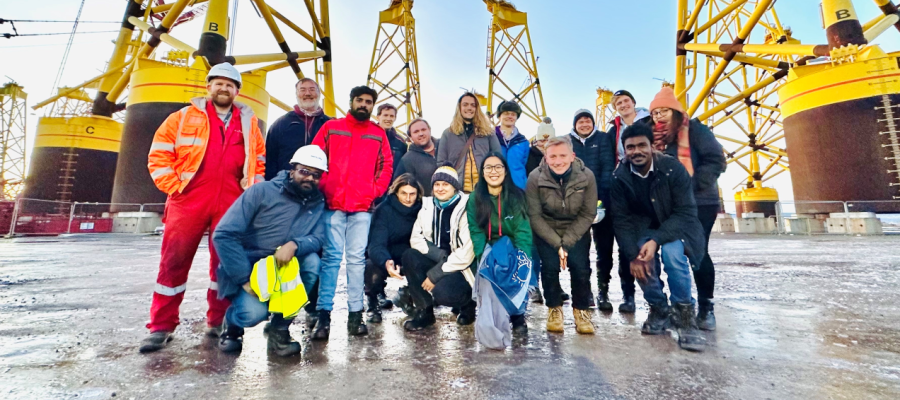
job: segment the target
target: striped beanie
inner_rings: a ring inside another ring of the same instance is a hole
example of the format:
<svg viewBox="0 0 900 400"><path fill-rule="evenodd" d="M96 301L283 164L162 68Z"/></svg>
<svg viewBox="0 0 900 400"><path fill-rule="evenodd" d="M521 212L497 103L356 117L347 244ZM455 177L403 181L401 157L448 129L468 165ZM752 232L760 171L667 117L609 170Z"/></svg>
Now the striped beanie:
<svg viewBox="0 0 900 400"><path fill-rule="evenodd" d="M448 163L444 163L436 169L432 177L432 186L436 182L441 181L448 182L458 191L462 190L462 186L459 180L457 171Z"/></svg>

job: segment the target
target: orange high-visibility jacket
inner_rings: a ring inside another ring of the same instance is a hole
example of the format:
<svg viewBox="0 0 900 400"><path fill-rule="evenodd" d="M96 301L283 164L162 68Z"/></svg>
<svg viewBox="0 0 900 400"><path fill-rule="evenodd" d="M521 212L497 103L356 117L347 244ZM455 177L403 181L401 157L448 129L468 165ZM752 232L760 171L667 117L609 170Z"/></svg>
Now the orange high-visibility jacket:
<svg viewBox="0 0 900 400"><path fill-rule="evenodd" d="M199 97L191 100L191 104L170 115L158 129L155 134L148 157L148 168L155 185L162 191L170 195L184 190L199 168L205 154L210 133L210 127L206 110L207 98ZM258 124L258 119L249 106L234 101L235 108L239 110L246 158L243 169L243 177L240 182L242 188L246 190L250 185L264 181L265 165L265 143Z"/></svg>

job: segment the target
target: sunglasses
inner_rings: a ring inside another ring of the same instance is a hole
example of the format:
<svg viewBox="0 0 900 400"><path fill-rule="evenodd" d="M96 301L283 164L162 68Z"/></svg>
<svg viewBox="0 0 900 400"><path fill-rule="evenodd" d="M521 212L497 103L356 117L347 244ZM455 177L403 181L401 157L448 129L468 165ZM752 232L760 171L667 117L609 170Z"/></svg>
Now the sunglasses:
<svg viewBox="0 0 900 400"><path fill-rule="evenodd" d="M299 174L305 177L311 177L316 180L318 180L322 177L322 173L320 172L314 172L308 169L304 168L300 168L296 170Z"/></svg>

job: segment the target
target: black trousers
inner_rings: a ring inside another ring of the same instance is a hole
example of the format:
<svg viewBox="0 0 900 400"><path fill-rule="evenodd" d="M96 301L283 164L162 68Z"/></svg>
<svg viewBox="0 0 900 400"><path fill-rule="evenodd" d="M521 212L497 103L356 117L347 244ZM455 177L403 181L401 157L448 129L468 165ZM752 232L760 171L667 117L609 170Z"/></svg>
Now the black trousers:
<svg viewBox="0 0 900 400"><path fill-rule="evenodd" d="M364 292L366 296L376 296L379 294L383 294L387 283L386 282L389 275L385 266L386 265L376 265L371 259L367 259L366 262L364 276Z"/></svg>
<svg viewBox="0 0 900 400"><path fill-rule="evenodd" d="M600 291L608 290L611 279L611 273L614 263L613 254L614 230L611 216L608 212L605 217L600 223L593 225L591 229L598 258L596 263L598 287ZM620 279L620 283L624 296L634 296L635 292L635 280L630 271L630 262L626 260L623 254L619 251L618 256L618 274Z"/></svg>
<svg viewBox="0 0 900 400"><path fill-rule="evenodd" d="M472 288L461 272L455 272L445 276L437 282L430 293L421 287L427 277L427 273L436 263L417 250L411 249L405 252L402 258L404 272L408 282L408 289L417 309L422 310L428 307L440 306L457 307L463 308L469 306L472 301Z"/></svg>
<svg viewBox="0 0 900 400"><path fill-rule="evenodd" d="M588 310L591 296L590 279L591 271L589 257L591 242L591 233L587 231L569 251L567 265L570 273L573 307L577 309ZM538 236L537 241L537 249L542 262L541 271L541 281L544 291L545 304L551 308L561 306L563 302L561 297L562 291L559 278L561 269L558 250L550 245Z"/></svg>
<svg viewBox="0 0 900 400"><path fill-rule="evenodd" d="M707 247L707 253L701 263L699 268L693 273L698 294L698 300L708 300L714 298L715 272L714 265L709 254L709 241L712 229L717 217L719 209L719 205L701 205L697 207L698 213L698 218L703 228Z"/></svg>

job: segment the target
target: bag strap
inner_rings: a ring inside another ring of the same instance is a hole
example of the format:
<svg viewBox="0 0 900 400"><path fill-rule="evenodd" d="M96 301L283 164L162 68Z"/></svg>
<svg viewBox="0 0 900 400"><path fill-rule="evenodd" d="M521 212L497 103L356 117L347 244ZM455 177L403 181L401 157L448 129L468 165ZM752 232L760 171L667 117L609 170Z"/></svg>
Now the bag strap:
<svg viewBox="0 0 900 400"><path fill-rule="evenodd" d="M463 163L469 151L469 148L472 146L477 135L474 131L467 141L465 146L458 159L455 165L458 174L463 167L464 167ZM473 154L474 156L474 149Z"/></svg>

